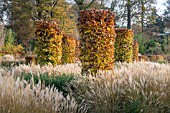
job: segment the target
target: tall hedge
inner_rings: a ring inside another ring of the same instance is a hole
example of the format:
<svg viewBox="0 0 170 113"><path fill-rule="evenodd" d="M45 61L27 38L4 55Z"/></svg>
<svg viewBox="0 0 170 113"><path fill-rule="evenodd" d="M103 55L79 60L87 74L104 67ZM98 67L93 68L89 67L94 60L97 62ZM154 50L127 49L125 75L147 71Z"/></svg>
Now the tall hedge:
<svg viewBox="0 0 170 113"><path fill-rule="evenodd" d="M76 41L74 37L70 35L64 34L62 40L62 62L63 64L68 63L75 63L76 57L75 53L76 45Z"/></svg>
<svg viewBox="0 0 170 113"><path fill-rule="evenodd" d="M139 41L135 40L133 42L133 61L138 61L139 59L138 60L139 47L138 42Z"/></svg>
<svg viewBox="0 0 170 113"><path fill-rule="evenodd" d="M37 39L36 42L36 51L38 63L42 65L46 64L51 63L54 65L60 64L61 63L62 53L62 33L58 27L58 24L56 22L52 21L37 21L35 22L36 26L36 29L35 34Z"/></svg>
<svg viewBox="0 0 170 113"><path fill-rule="evenodd" d="M132 62L133 54L133 47L132 49L133 38L134 34L133 36L133 31L129 29L123 28L116 28L116 36L117 34L115 41L115 61L124 62Z"/></svg>
<svg viewBox="0 0 170 113"><path fill-rule="evenodd" d="M115 15L109 11L107 10L98 10L92 9L94 10L83 10L79 12L78 27L80 35L80 60L82 64L82 71L83 73L92 72L90 73L95 74L100 70L113 70L114 64L114 41L116 36L115 31L115 25L114 21Z"/></svg>
<svg viewBox="0 0 170 113"><path fill-rule="evenodd" d="M76 39L76 47L75 51L76 57L76 61L80 61L79 57L80 53L80 40L78 39Z"/></svg>

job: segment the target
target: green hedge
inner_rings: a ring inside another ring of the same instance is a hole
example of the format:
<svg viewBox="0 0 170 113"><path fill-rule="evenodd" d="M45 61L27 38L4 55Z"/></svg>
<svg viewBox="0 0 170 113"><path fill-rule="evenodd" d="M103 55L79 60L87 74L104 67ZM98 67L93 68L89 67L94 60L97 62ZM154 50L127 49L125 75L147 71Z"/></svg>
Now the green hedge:
<svg viewBox="0 0 170 113"><path fill-rule="evenodd" d="M60 91L61 91L65 94L67 94L67 92L65 88L66 88L68 83L73 82L71 81L75 80L75 78L73 74L67 75L66 74L60 75L55 75L57 76L53 75L48 75L47 73L41 74L39 76L35 74L27 73L22 73L21 78L21 79L25 80L29 82L32 80L32 76L34 80L35 85L36 84L38 84L39 80L43 83L46 85L44 86L51 86L49 87L53 86L55 87Z"/></svg>

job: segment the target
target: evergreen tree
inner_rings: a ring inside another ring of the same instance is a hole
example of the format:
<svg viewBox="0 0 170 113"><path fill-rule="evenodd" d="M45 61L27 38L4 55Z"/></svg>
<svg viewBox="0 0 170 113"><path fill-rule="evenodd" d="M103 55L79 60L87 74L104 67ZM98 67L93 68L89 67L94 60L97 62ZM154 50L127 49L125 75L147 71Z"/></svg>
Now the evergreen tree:
<svg viewBox="0 0 170 113"><path fill-rule="evenodd" d="M170 0L166 0L165 4L164 4L166 7L165 11L164 9L164 13L163 16L164 14L164 19L166 27L170 28Z"/></svg>
<svg viewBox="0 0 170 113"><path fill-rule="evenodd" d="M6 45L9 44L13 45L14 43L14 32L10 29L6 29L5 32L5 40L4 44Z"/></svg>

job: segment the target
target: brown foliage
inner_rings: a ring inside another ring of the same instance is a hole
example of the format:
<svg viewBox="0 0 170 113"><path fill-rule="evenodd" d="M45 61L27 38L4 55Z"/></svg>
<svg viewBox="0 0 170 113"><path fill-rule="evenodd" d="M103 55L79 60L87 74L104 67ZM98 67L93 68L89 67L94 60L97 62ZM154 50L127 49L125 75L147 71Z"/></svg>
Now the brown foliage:
<svg viewBox="0 0 170 113"><path fill-rule="evenodd" d="M82 72L87 72L88 70L92 73L96 73L100 70L112 70L114 65L114 41L116 36L115 31L115 24L114 20L115 16L114 14L107 10L97 10L91 9L93 10L84 10L79 12L79 20L78 29L80 33L80 60L82 64Z"/></svg>

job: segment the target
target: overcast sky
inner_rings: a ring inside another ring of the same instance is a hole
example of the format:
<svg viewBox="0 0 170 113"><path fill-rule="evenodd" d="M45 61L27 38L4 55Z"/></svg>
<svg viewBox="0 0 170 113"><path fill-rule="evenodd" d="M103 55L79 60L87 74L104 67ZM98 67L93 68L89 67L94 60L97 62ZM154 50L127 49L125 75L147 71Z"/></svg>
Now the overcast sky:
<svg viewBox="0 0 170 113"><path fill-rule="evenodd" d="M167 0L157 0L157 5L156 6L158 10L158 13L159 15L162 14L165 8L165 6L163 6L163 3L167 2L165 1Z"/></svg>

